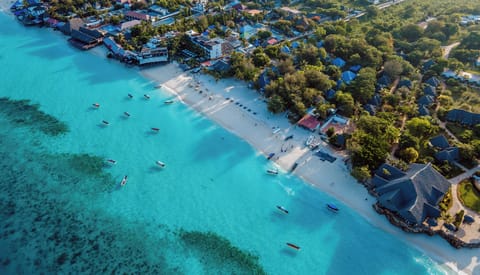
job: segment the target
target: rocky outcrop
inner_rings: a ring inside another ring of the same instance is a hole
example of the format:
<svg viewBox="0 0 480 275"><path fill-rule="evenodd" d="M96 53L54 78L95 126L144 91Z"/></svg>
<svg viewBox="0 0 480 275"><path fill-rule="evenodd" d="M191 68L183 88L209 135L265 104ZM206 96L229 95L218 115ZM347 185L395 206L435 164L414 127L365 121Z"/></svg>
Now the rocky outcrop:
<svg viewBox="0 0 480 275"><path fill-rule="evenodd" d="M437 234L449 242L449 244L458 249L463 247L468 248L480 248L480 242L474 243L467 243L459 239L453 235L446 232L442 230L434 230L429 227L424 225L414 226L408 224L388 209L383 207L377 203L373 205L373 207L377 213L387 216L386 217L390 222L390 223L396 226L401 228L404 232L419 233L424 233L430 236Z"/></svg>

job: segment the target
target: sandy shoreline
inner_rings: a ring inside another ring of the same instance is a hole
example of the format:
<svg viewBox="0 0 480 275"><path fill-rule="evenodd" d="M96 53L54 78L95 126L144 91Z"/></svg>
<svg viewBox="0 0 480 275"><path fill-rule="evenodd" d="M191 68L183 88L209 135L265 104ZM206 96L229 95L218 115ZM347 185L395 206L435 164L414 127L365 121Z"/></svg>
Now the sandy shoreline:
<svg viewBox="0 0 480 275"><path fill-rule="evenodd" d="M330 152L338 158L335 162L322 161L317 157L304 145L306 139L311 133L304 129L291 125L283 115L273 115L268 112L262 97L255 91L247 87L245 82L232 79L224 79L217 81L211 76L199 73L195 74L183 72L176 64L172 63L166 65L144 69L139 72L144 76L161 85L163 89L173 94L181 101L188 105L246 141L263 154L275 153L273 160L286 174L295 162L300 163L294 173L308 183L322 191L328 193L353 209L374 225L412 244L443 266L452 269L457 273L472 274L477 271L479 265L477 253L473 250L465 249L458 250L452 247L444 240L437 236L432 239L424 234L418 235L406 233L390 224L385 217L377 214L372 207L375 200L362 185L358 184L350 175L343 161L344 157L329 149L324 142L321 146L322 150ZM272 134L272 127L279 127L283 130L276 134ZM293 139L284 142L284 138L289 135L294 135ZM247 108L240 107L237 102Z"/></svg>
<svg viewBox="0 0 480 275"><path fill-rule="evenodd" d="M232 79L223 79L217 82L209 75L184 73L174 62L166 65L139 70L143 76L161 85L163 89L175 95L180 100L246 141L263 154L275 153L274 162L283 170L288 172L296 161L299 165L294 174L300 177L321 191L328 193L353 209L375 226L390 233L395 234L421 250L440 264L448 267L459 273L472 274L479 271L478 250L461 249L457 250L452 247L444 240L439 237L430 238L425 235L415 235L404 232L390 224L385 217L379 215L373 210L372 205L375 201L367 192L365 188L356 182L350 175L343 162L343 157L336 154L323 144L324 149L337 156L337 160L332 163L322 161L311 152L304 144L306 139L311 133L303 129L290 125L285 117L268 113L265 103L257 92L248 88L246 83ZM0 10L12 16L9 12L9 6L14 2L10 0L0 0ZM105 59L105 48L97 47L91 53ZM272 134L272 127L279 127L283 130L276 134ZM284 138L289 135L294 135L294 138L286 142ZM236 102L244 106L239 107Z"/></svg>

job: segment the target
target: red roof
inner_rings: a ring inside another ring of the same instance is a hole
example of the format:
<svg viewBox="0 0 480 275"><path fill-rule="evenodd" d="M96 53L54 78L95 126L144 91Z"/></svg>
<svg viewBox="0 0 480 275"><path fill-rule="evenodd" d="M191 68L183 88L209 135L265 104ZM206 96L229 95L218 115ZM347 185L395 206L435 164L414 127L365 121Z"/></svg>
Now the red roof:
<svg viewBox="0 0 480 275"><path fill-rule="evenodd" d="M298 125L308 129L312 131L316 130L319 127L320 123L315 117L309 114L308 114L298 121Z"/></svg>
<svg viewBox="0 0 480 275"><path fill-rule="evenodd" d="M139 13L134 11L130 11L125 14L125 16L126 16L137 19L147 21L151 18L150 17L148 14Z"/></svg>
<svg viewBox="0 0 480 275"><path fill-rule="evenodd" d="M273 38L270 39L266 42L270 45L276 45L274 44L278 43L277 39Z"/></svg>

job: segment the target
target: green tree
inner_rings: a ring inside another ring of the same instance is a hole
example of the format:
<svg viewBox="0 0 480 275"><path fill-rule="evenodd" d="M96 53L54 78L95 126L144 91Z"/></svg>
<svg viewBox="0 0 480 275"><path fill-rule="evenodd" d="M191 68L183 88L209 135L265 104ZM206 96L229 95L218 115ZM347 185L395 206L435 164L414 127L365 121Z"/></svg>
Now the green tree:
<svg viewBox="0 0 480 275"><path fill-rule="evenodd" d="M423 30L423 29L416 24L407 24L400 29L400 32L401 36L409 42L413 42L417 40L422 37L424 31Z"/></svg>
<svg viewBox="0 0 480 275"><path fill-rule="evenodd" d="M307 87L315 88L316 89L321 91L325 91L331 88L335 85L335 82L329 79L329 77L321 72L320 70L316 70L315 68L310 68L312 69L306 69L304 73Z"/></svg>
<svg viewBox="0 0 480 275"><path fill-rule="evenodd" d="M438 127L431 124L429 120L425 118L421 117L415 117L410 120L406 123L406 127L411 135L421 138L426 138L434 134L438 131Z"/></svg>
<svg viewBox="0 0 480 275"><path fill-rule="evenodd" d="M354 167L352 170L351 175L360 182L365 183L371 176L368 166L362 166L360 167Z"/></svg>
<svg viewBox="0 0 480 275"><path fill-rule="evenodd" d="M257 53L253 55L252 59L253 63L256 67L262 67L270 63L270 59L265 53L261 52L262 53Z"/></svg>
<svg viewBox="0 0 480 275"><path fill-rule="evenodd" d="M415 162L418 158L419 154L416 149L412 147L408 147L400 151L400 156L402 159L403 160L408 163L411 163Z"/></svg>
<svg viewBox="0 0 480 275"><path fill-rule="evenodd" d="M407 132L405 132L400 136L399 147L400 149L413 148L418 151L420 148L419 143L420 145L420 142L418 138L412 135Z"/></svg>
<svg viewBox="0 0 480 275"><path fill-rule="evenodd" d="M335 102L337 106L337 107L345 116L349 117L353 115L355 108L355 106L353 98L350 93L345 93L340 91L336 93L335 98Z"/></svg>
<svg viewBox="0 0 480 275"><path fill-rule="evenodd" d="M276 95L273 95L273 96L269 98L267 107L270 112L275 113L280 113L284 111L285 111L285 104L283 100L280 96Z"/></svg>
<svg viewBox="0 0 480 275"><path fill-rule="evenodd" d="M349 86L349 90L357 101L363 104L367 102L371 99L375 92L376 76L376 71L370 67L366 67L361 69L356 77Z"/></svg>
<svg viewBox="0 0 480 275"><path fill-rule="evenodd" d="M395 59L391 59L387 61L386 61L384 65L384 72L392 78L394 79L401 75L403 71L403 65L401 62L401 61Z"/></svg>

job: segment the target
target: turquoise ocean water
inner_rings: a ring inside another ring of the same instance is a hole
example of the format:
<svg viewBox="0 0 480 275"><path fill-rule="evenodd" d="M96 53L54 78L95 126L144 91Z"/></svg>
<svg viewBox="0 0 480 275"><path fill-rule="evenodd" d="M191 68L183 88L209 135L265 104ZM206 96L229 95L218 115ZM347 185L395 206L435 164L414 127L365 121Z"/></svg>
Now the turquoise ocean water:
<svg viewBox="0 0 480 275"><path fill-rule="evenodd" d="M297 178L284 175L273 177L264 174L269 163L245 142L180 103L164 106L163 101L172 96L154 88L154 83L140 77L133 68L71 48L63 36L48 29L25 28L6 15L0 15L0 97L9 97L0 101L0 274L70 273L211 274L375 274L445 274L434 261L397 238L374 227L353 211L340 203L341 213L335 215L324 209L325 202L337 202L332 198L310 187ZM62 135L51 135L58 125L42 113L50 115L65 123L69 131ZM280 203L290 211L290 215L283 215L274 209ZM294 242L303 248L297 252L287 248L285 242ZM39 111L15 100L26 99L39 106ZM156 159L165 162L168 168L161 170L155 166ZM103 159L117 159L117 165L104 165ZM128 183L121 189L118 183L128 174ZM91 107L96 101L102 106L98 110ZM152 133L151 126L162 129L156 134ZM102 120L110 121L110 126L103 127ZM128 119L123 116L124 110L132 114ZM151 96L150 101L143 98L145 92ZM126 98L128 93L134 95L133 99Z"/></svg>

